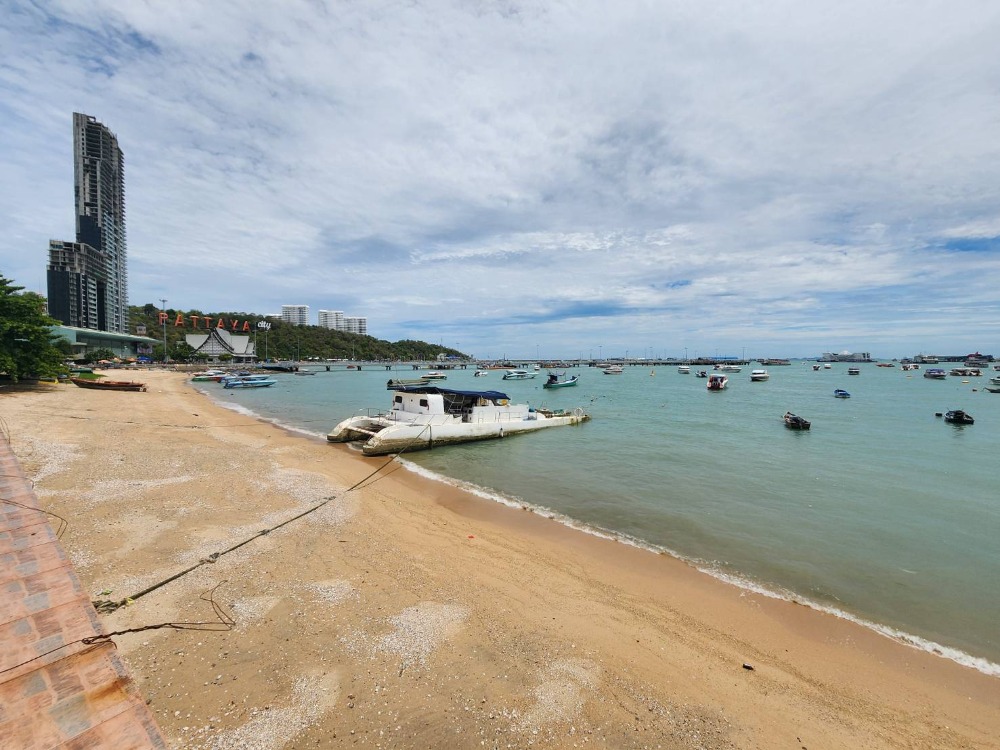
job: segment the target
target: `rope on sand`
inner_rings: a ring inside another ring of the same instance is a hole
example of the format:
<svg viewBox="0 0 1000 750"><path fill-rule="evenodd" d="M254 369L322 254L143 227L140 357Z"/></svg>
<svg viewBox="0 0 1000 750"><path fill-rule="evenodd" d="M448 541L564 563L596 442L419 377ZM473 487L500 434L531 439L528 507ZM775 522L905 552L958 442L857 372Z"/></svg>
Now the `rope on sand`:
<svg viewBox="0 0 1000 750"><path fill-rule="evenodd" d="M195 564L132 595L117 601L109 600L95 600L91 602L99 614L109 614L162 587L192 572L205 565L214 563L221 557L242 547L256 539L279 529L322 508L338 496L332 495L305 510L275 525L265 529L224 550L212 553ZM413 444L422 434L423 430L399 451L391 456L373 471L346 490L345 494L362 487L366 482L385 468Z"/></svg>

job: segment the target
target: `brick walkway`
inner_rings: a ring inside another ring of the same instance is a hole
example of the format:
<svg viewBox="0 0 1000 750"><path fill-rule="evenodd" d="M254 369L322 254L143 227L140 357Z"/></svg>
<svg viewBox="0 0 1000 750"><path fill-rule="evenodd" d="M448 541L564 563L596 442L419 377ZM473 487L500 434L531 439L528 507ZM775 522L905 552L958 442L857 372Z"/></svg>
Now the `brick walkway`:
<svg viewBox="0 0 1000 750"><path fill-rule="evenodd" d="M84 591L45 513L39 510L38 501L4 437L0 434L0 749L43 750L54 748L133 750L168 748L163 736L110 641L85 645L80 639L105 633L88 593Z"/></svg>

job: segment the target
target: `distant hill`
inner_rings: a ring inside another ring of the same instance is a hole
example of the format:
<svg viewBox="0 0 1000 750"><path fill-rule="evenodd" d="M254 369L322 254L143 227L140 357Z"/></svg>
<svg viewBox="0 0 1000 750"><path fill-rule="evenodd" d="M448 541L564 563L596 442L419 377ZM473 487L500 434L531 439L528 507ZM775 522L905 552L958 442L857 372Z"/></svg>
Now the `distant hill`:
<svg viewBox="0 0 1000 750"><path fill-rule="evenodd" d="M331 359L382 360L433 360L439 355L467 357L457 350L416 340L406 340L391 342L370 336L337 331L314 325L299 326L268 318L257 313L239 312L212 312L204 313L199 310L180 310L168 308L165 329L168 348L185 341L185 335L206 330L206 320L210 321L209 327L216 327L220 318L224 321L224 327L231 332L234 321L237 326L236 333L246 335L248 331L257 337L257 354L260 359L304 359L312 358ZM141 306L130 306L130 319L133 333L138 325L145 325L148 337L162 341L164 329L159 317L160 308L152 304ZM267 332L257 330L256 323L264 320L271 324ZM176 325L178 315L182 318L183 326Z"/></svg>

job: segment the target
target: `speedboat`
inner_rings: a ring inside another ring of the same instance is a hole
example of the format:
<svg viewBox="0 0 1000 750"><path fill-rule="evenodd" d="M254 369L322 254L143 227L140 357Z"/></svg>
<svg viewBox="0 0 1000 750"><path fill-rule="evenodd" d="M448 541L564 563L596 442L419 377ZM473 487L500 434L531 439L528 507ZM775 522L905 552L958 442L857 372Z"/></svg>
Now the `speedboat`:
<svg viewBox="0 0 1000 750"><path fill-rule="evenodd" d="M751 382L758 382L765 381L769 379L769 372L765 369L753 369L750 374L750 378Z"/></svg>
<svg viewBox="0 0 1000 750"><path fill-rule="evenodd" d="M713 373L708 376L707 385L707 390L712 391L720 391L726 388L728 383L728 378L726 375Z"/></svg>
<svg viewBox="0 0 1000 750"><path fill-rule="evenodd" d="M427 380L443 380L447 379L447 374L437 371L431 371L422 377Z"/></svg>
<svg viewBox="0 0 1000 750"><path fill-rule="evenodd" d="M941 380L946 379L947 375L945 370L942 368L929 368L924 370L923 375L924 378Z"/></svg>
<svg viewBox="0 0 1000 750"><path fill-rule="evenodd" d="M849 375L860 375L860 368L858 367L853 366L848 368L847 373Z"/></svg>
<svg viewBox="0 0 1000 750"><path fill-rule="evenodd" d="M741 367L733 364L724 364L716 367L718 368L715 368L722 372L735 373L741 372Z"/></svg>
<svg viewBox="0 0 1000 750"><path fill-rule="evenodd" d="M689 374L690 372L690 367L686 365L682 365L678 367L678 373L683 374Z"/></svg>
<svg viewBox="0 0 1000 750"><path fill-rule="evenodd" d="M697 372L696 377L701 378L707 378L708 376L706 371L702 370L701 370Z"/></svg>
<svg viewBox="0 0 1000 750"><path fill-rule="evenodd" d="M532 379L536 377L536 373L522 369L515 369L513 370L508 370L502 377L503 380L513 380Z"/></svg>
<svg viewBox="0 0 1000 750"><path fill-rule="evenodd" d="M610 365L603 369L603 373L611 375L623 373L623 367L620 365Z"/></svg>
<svg viewBox="0 0 1000 750"><path fill-rule="evenodd" d="M579 380L579 376L575 375L566 380L560 380L559 376L565 373L554 373L550 372L548 378L544 384L543 382L543 388L548 389L575 386Z"/></svg>
<svg viewBox="0 0 1000 750"><path fill-rule="evenodd" d="M811 426L811 422L801 417L790 412L787 412L782 416L786 427L796 430L809 430Z"/></svg>
<svg viewBox="0 0 1000 750"><path fill-rule="evenodd" d="M369 410L368 415L351 417L336 425L326 438L331 442L360 442L364 455L383 455L430 448L450 444L506 437L511 435L550 427L581 424L591 418L580 407L571 411L557 410L538 410L526 404L511 404L508 394L497 391L470 391L449 389L430 384L398 388L394 394L390 411Z"/></svg>
<svg viewBox="0 0 1000 750"><path fill-rule="evenodd" d="M225 371L216 369L211 369L204 371L194 373L191 377L192 382L216 381L218 378L227 374Z"/></svg>
<svg viewBox="0 0 1000 750"><path fill-rule="evenodd" d="M955 424L974 424L974 418L962 410L953 410L945 413L944 420L947 422Z"/></svg>
<svg viewBox="0 0 1000 750"><path fill-rule="evenodd" d="M850 393L845 390L841 389L834 389L834 396L837 398L850 398Z"/></svg>
<svg viewBox="0 0 1000 750"><path fill-rule="evenodd" d="M227 389L246 388L255 388L268 387L273 385L278 381L266 375L251 375L249 376L228 378L222 381L223 386Z"/></svg>
<svg viewBox="0 0 1000 750"><path fill-rule="evenodd" d="M482 370L476 370L475 374L474 372L474 377L483 377L488 376L489 372L488 370L484 370L480 369Z"/></svg>

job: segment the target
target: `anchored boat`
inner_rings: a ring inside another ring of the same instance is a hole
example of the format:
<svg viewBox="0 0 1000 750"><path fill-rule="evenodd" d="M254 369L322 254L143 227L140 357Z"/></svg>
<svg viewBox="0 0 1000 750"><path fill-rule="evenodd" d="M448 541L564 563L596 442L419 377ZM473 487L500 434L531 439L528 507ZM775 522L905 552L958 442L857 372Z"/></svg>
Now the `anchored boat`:
<svg viewBox="0 0 1000 750"><path fill-rule="evenodd" d="M546 381L542 387L548 389L575 386L579 380L579 376L575 375L566 380L560 380L560 376L564 375L565 373L550 372Z"/></svg>
<svg viewBox="0 0 1000 750"><path fill-rule="evenodd" d="M434 385L400 387L394 391L391 409L349 418L336 425L326 438L331 442L361 442L364 455L380 455L426 449L443 445L504 437L551 427L580 424L591 418L580 408L569 411L536 410L526 404L511 404L508 394L497 391L471 391L442 388Z"/></svg>

